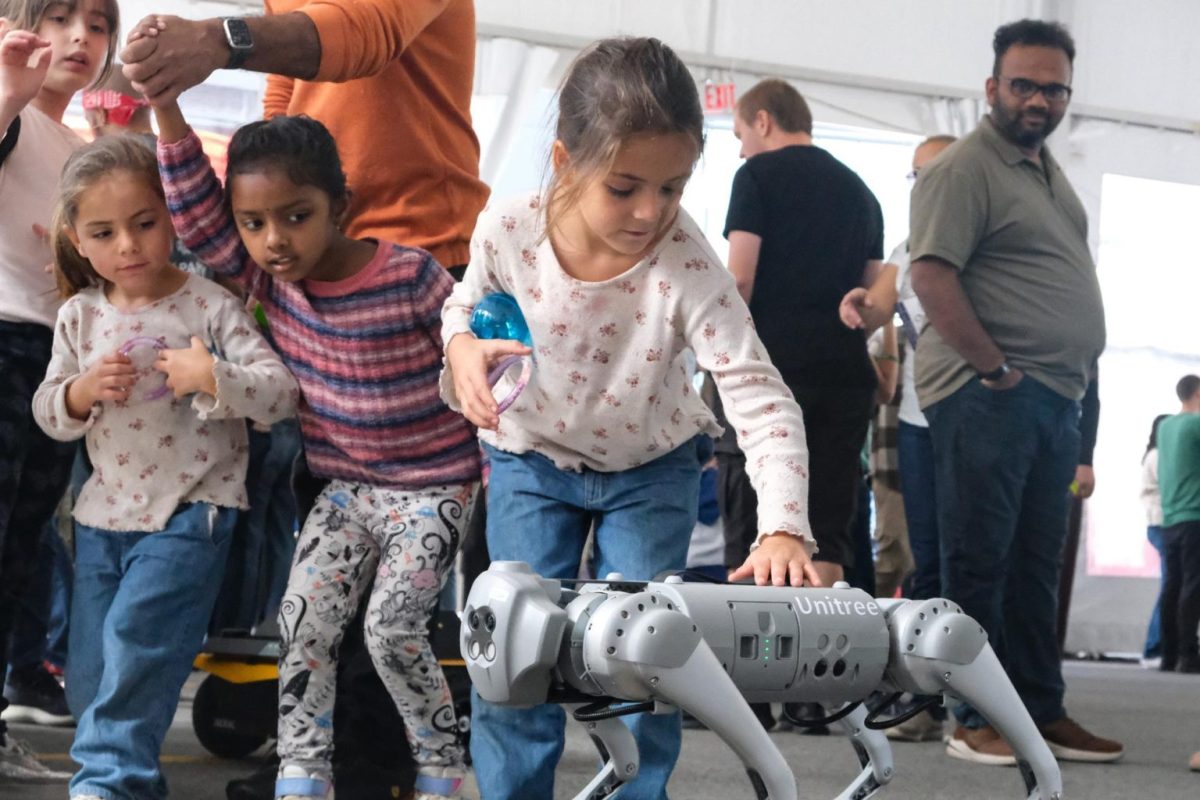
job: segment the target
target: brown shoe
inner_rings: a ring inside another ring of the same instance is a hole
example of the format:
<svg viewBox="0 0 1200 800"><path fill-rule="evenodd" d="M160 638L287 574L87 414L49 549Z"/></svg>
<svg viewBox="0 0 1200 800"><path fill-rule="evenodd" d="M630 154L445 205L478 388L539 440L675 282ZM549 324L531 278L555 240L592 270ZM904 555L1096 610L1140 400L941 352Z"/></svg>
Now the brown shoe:
<svg viewBox="0 0 1200 800"><path fill-rule="evenodd" d="M1039 729L1051 751L1059 760L1097 763L1112 762L1122 758L1124 751L1123 746L1118 742L1097 737L1068 717L1063 718L1047 725L1040 725Z"/></svg>
<svg viewBox="0 0 1200 800"><path fill-rule="evenodd" d="M1200 772L1200 750L1192 755L1189 761L1189 770L1196 772Z"/></svg>
<svg viewBox="0 0 1200 800"><path fill-rule="evenodd" d="M1015 752L992 726L985 726L978 729L969 729L959 725L947 744L946 751L949 756L975 763L998 766L1016 766Z"/></svg>

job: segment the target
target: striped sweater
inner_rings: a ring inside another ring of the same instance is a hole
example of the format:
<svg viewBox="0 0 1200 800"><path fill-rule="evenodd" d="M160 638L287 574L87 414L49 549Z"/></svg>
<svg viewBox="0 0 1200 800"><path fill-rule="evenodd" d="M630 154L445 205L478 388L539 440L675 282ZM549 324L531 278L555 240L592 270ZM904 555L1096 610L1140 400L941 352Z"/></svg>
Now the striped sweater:
<svg viewBox="0 0 1200 800"><path fill-rule="evenodd" d="M474 431L463 417L449 409L439 397L438 378L442 363L440 310L455 284L445 270L424 250L380 242L374 258L358 273L342 281L281 282L256 266L241 242L218 181L194 133L175 143L160 143L157 155L173 223L185 245L217 272L229 277L260 301L270 323L272 339L301 387L300 419L307 464L315 476L400 489L472 482L481 475Z"/></svg>

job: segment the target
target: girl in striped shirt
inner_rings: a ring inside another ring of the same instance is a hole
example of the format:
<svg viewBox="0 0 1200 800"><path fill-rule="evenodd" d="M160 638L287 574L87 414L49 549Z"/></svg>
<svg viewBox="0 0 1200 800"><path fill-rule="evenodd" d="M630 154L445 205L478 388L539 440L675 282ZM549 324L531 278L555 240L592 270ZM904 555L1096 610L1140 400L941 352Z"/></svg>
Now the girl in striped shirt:
<svg viewBox="0 0 1200 800"><path fill-rule="evenodd" d="M186 246L212 268L243 286L264 307L276 345L301 386L300 421L309 469L327 484L304 524L280 614L283 650L280 665L279 775L276 796L296 800L332 797L332 725L337 647L373 575L364 636L376 668L405 721L418 770L418 799L456 796L463 765L450 693L426 636L426 625L455 554L481 472L473 429L439 399L438 376L441 365L440 311L454 281L427 252L382 241L349 239L339 230L350 197L333 138L319 122L305 117L280 117L243 126L230 141L225 192L177 106L155 108L160 130L159 163L174 224Z"/></svg>

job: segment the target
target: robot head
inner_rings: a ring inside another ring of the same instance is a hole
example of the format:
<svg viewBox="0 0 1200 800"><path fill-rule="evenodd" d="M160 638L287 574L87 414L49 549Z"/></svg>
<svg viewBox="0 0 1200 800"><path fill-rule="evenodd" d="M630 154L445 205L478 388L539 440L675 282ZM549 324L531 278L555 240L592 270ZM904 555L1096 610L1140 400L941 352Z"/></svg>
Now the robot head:
<svg viewBox="0 0 1200 800"><path fill-rule="evenodd" d="M525 707L545 702L567 622L566 611L557 605L559 590L557 582L544 580L533 574L524 562L496 562L473 583L464 612L460 644L472 682L481 696L490 702Z"/></svg>

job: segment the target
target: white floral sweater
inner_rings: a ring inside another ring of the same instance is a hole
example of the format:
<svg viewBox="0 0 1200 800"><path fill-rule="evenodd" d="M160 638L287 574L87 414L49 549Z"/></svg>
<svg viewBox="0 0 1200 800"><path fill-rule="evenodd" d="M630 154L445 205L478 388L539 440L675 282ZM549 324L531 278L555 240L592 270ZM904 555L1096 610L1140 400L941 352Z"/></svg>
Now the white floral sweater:
<svg viewBox="0 0 1200 800"><path fill-rule="evenodd" d="M646 463L702 433L717 436L722 432L709 408L692 388L692 351L695 365L711 373L747 461L749 475L758 495L759 536L782 530L803 538L810 553L816 550L807 517L808 459L801 411L768 358L734 282L688 214L681 209L675 223L652 254L613 280L582 282L562 271L548 238L543 236L544 219L538 197L522 196L487 207L480 216L472 240L470 266L443 308L442 337L447 344L456 334L468 333L471 311L482 296L498 291L517 299L532 333L536 362L528 388L501 417L498 432L480 431L481 440L513 453L537 451L565 470L619 471ZM442 396L452 408L460 409L448 367L442 373Z"/></svg>
<svg viewBox="0 0 1200 800"><path fill-rule="evenodd" d="M129 313L112 306L98 287L85 290L66 301L58 314L51 363L32 403L35 419L51 438L67 441L85 436L94 470L76 502L75 518L87 526L116 531L160 531L180 503L203 502L225 507L247 508L245 481L248 451L245 417L267 425L295 414L298 392L295 380L266 341L240 301L222 287L193 274L177 292ZM68 386L96 362L133 342L128 354L141 374L127 401L96 403L86 421L71 418L64 403ZM179 401L164 386L165 376L151 367L157 352L151 342L157 340L169 348L188 348L192 335L200 338L216 356L217 397L199 393Z"/></svg>

